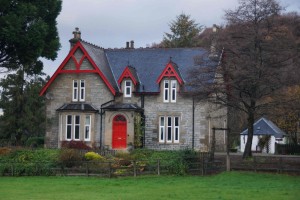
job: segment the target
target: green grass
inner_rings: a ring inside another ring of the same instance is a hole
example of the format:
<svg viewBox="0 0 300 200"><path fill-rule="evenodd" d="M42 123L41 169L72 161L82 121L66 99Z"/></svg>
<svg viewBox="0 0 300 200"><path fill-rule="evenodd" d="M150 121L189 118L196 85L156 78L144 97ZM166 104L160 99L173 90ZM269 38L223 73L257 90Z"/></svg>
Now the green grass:
<svg viewBox="0 0 300 200"><path fill-rule="evenodd" d="M251 173L232 172L211 176L202 177L200 176L146 176L134 178L133 177L109 179L105 178L85 177L0 177L0 199L11 200L24 200L45 200L54 199L65 200L73 199L71 200L99 199L103 200L108 199L112 200L125 199L135 200L160 199L183 199L188 200L197 199L237 199L241 200L246 199L269 199L274 200L279 199L290 200L299 199L300 195L300 176L294 176L271 174Z"/></svg>

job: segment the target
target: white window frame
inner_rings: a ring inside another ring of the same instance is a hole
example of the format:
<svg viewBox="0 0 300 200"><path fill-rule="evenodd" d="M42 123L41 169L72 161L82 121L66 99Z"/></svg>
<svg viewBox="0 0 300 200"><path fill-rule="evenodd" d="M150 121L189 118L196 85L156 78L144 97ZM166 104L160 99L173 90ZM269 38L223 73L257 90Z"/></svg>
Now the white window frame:
<svg viewBox="0 0 300 200"><path fill-rule="evenodd" d="M72 97L72 101L78 101L78 88L79 90L78 84L78 80L73 80L73 88ZM76 82L76 87L75 85Z"/></svg>
<svg viewBox="0 0 300 200"><path fill-rule="evenodd" d="M124 97L131 97L132 95L132 81L130 80L125 80L124 83ZM127 94L127 90L128 88L129 92ZM129 85L126 84L129 83Z"/></svg>
<svg viewBox="0 0 300 200"><path fill-rule="evenodd" d="M84 134L84 140L86 141L90 141L91 135L91 115L85 115L85 119ZM87 132L88 130L88 134ZM88 122L90 123L87 123Z"/></svg>
<svg viewBox="0 0 300 200"><path fill-rule="evenodd" d="M159 117L159 141L160 143L164 143L165 141L165 118L166 117L163 116Z"/></svg>
<svg viewBox="0 0 300 200"><path fill-rule="evenodd" d="M172 135L173 137L172 124L172 117L168 116L167 118L166 116L166 143L172 143L173 138Z"/></svg>
<svg viewBox="0 0 300 200"><path fill-rule="evenodd" d="M164 88L163 91L164 91L163 98L163 102L169 102L170 96L170 91L169 93L170 89L170 84L169 80L164 80L163 85L164 83L163 88ZM167 84L167 88L166 86Z"/></svg>
<svg viewBox="0 0 300 200"><path fill-rule="evenodd" d="M74 127L73 132L74 130L73 135L73 139L76 140L80 140L80 115L74 115ZM76 138L76 133L78 127L78 138ZM79 119L79 123L76 123L77 116Z"/></svg>
<svg viewBox="0 0 300 200"><path fill-rule="evenodd" d="M85 80L80 80L80 87L79 98L81 102L84 102L85 100Z"/></svg>
<svg viewBox="0 0 300 200"><path fill-rule="evenodd" d="M174 139L174 143L179 143L180 134L179 123L180 122L179 119L180 121L179 117L174 117L174 121L173 125L174 129L173 131ZM176 121L177 119L177 123L176 125Z"/></svg>
<svg viewBox="0 0 300 200"><path fill-rule="evenodd" d="M73 116L71 115L66 115L66 126L65 137L67 141L73 140L72 139L72 122ZM70 138L68 138L68 127L70 127L69 131L70 129ZM71 122L69 125L68 122L68 117L71 117Z"/></svg>
<svg viewBox="0 0 300 200"><path fill-rule="evenodd" d="M159 119L159 143L174 144L178 144L180 141L180 117L176 116L160 116Z"/></svg>
<svg viewBox="0 0 300 200"><path fill-rule="evenodd" d="M170 91L171 102L174 103L176 102L177 92L177 81L175 80L171 80L171 93Z"/></svg>

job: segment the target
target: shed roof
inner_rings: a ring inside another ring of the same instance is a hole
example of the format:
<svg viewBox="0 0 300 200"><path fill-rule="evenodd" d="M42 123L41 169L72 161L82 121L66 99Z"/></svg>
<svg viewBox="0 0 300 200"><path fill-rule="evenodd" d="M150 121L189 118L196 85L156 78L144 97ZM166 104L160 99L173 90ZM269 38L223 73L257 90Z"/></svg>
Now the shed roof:
<svg viewBox="0 0 300 200"><path fill-rule="evenodd" d="M276 126L273 122L269 120L264 117L261 118L255 122L253 126L254 130L254 135L272 135L276 138L283 138L283 137L285 134L280 128ZM247 135L248 133L248 128L241 133L241 135Z"/></svg>

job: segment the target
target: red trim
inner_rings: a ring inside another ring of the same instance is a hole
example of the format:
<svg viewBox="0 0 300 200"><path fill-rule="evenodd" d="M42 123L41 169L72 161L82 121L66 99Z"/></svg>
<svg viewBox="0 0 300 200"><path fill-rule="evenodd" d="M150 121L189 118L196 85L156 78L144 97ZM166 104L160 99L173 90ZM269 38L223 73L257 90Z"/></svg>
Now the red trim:
<svg viewBox="0 0 300 200"><path fill-rule="evenodd" d="M118 80L119 85L120 85L123 79L126 78L130 78L133 82L136 87L137 81L136 79L135 79L128 66L124 69L124 70L119 79Z"/></svg>
<svg viewBox="0 0 300 200"><path fill-rule="evenodd" d="M161 81L164 77L175 77L181 86L182 83L183 85L183 81L179 75L174 68L174 65L173 67L171 60L166 66L165 68L158 78L156 82L156 83L160 83Z"/></svg>
<svg viewBox="0 0 300 200"><path fill-rule="evenodd" d="M77 73L75 74L84 73L99 73L95 70L81 70L75 69L77 70L61 70L61 72L59 73L64 74L70 74Z"/></svg>
<svg viewBox="0 0 300 200"><path fill-rule="evenodd" d="M111 85L107 79L97 66L93 60L89 55L80 42L80 41L76 43L76 44L71 50L67 56L58 68L50 79L45 85L42 89L39 94L40 96L44 95L44 94L48 88L56 78L59 74L72 73L96 73L100 76L107 86L114 96L116 93L116 92L112 85ZM86 57L92 65L94 69L95 70L80 70L80 67L83 62ZM76 68L75 70L63 70L63 69L67 63L71 58L74 61ZM81 49L84 55L82 57L78 63L74 55L74 54L78 48Z"/></svg>

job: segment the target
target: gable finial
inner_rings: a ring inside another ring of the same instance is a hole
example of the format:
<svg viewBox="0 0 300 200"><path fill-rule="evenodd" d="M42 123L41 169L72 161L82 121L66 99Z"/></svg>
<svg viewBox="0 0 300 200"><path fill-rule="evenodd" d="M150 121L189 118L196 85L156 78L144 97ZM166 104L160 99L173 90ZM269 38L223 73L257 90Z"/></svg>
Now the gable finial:
<svg viewBox="0 0 300 200"><path fill-rule="evenodd" d="M172 56L170 56L169 61L170 62L172 62Z"/></svg>

